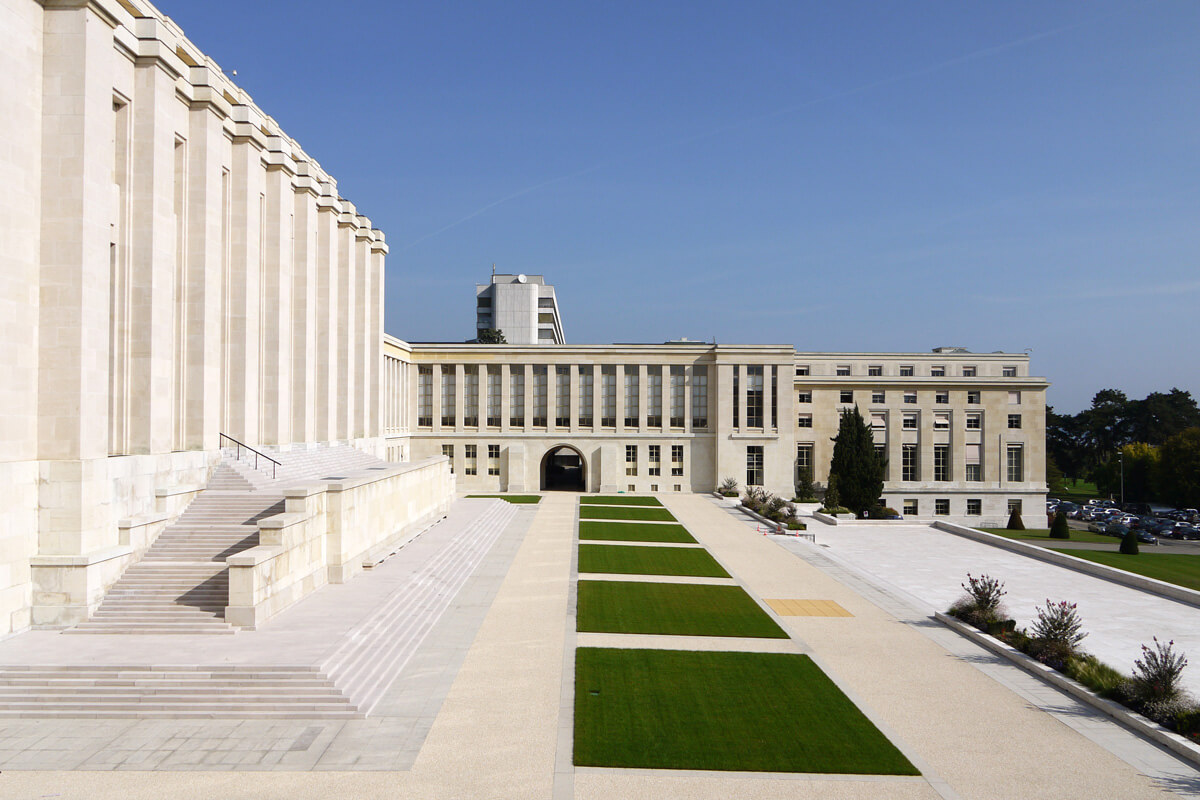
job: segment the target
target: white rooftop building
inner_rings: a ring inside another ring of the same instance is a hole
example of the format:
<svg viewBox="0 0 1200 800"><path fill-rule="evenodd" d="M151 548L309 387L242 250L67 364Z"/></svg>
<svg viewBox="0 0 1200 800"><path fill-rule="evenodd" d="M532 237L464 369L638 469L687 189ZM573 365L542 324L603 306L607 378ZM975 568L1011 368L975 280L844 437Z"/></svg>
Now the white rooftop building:
<svg viewBox="0 0 1200 800"><path fill-rule="evenodd" d="M509 344L566 344L553 285L546 284L542 275L508 274L492 274L490 284L476 286L477 330L499 329Z"/></svg>

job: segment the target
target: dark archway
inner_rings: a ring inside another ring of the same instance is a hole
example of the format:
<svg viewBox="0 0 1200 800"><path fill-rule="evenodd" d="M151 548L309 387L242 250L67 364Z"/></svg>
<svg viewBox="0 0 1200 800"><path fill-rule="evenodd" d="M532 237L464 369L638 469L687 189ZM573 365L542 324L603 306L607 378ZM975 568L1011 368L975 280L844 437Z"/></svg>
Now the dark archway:
<svg viewBox="0 0 1200 800"><path fill-rule="evenodd" d="M570 491L581 492L586 491L586 464L581 453L573 447L566 445L560 445L550 449L542 459L541 470L541 491Z"/></svg>

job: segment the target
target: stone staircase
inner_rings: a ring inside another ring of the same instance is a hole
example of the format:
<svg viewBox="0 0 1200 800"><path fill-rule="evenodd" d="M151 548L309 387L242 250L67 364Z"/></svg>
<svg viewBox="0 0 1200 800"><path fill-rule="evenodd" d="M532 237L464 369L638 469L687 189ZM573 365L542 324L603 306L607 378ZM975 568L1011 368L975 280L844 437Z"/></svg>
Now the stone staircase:
<svg viewBox="0 0 1200 800"><path fill-rule="evenodd" d="M57 667L0 667L0 718L144 718L199 719L227 718L248 719L343 719L363 717L316 667L271 667L61 666Z"/></svg>

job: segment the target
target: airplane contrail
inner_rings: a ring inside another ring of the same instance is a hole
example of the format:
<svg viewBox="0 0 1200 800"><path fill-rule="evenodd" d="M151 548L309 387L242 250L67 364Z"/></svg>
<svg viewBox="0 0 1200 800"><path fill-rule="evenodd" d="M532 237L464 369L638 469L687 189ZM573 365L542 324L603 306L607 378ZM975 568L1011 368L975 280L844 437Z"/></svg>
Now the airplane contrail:
<svg viewBox="0 0 1200 800"><path fill-rule="evenodd" d="M473 219L500 205L546 187L590 173L611 165L637 159L646 155L714 136L766 120L786 115L821 104L870 91L881 87L932 74L951 67L992 56L1093 24L1118 12L1114 12L1088 20L1029 35L954 57L928 66L869 82L807 101L755 115L656 145L622 156L615 156L578 170L548 179L497 199L454 221L403 245L401 249L407 249L428 239L433 238Z"/></svg>

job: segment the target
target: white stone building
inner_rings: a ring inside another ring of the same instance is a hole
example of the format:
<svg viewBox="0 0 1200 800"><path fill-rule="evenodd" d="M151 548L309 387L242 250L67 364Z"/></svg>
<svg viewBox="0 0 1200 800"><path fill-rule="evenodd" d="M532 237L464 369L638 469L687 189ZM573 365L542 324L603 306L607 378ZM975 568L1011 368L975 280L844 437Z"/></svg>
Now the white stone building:
<svg viewBox="0 0 1200 800"><path fill-rule="evenodd" d="M499 329L504 335L508 344L566 344L554 287L545 283L542 275L508 274L492 274L490 284L476 286L476 330Z"/></svg>

